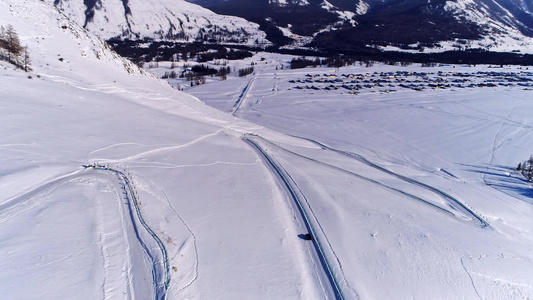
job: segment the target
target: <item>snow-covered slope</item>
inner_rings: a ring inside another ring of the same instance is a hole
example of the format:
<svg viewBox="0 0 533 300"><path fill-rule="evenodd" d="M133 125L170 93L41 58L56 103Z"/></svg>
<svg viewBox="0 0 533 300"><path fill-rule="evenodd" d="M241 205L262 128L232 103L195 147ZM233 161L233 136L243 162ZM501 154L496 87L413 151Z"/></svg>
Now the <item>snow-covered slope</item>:
<svg viewBox="0 0 533 300"><path fill-rule="evenodd" d="M46 0L45 2L58 8L70 18L99 36L106 39L114 37L127 38L151 38L159 40L173 40L190 42L197 41L205 41L223 43L236 43L261 45L266 42L264 33L260 31L258 25L237 17L218 15L197 5L181 0L157 0L149 1L133 0L129 1L121 0L96 0L92 1L74 0Z"/></svg>
<svg viewBox="0 0 533 300"><path fill-rule="evenodd" d="M516 50L526 53L533 53L533 43L533 16L527 10L527 6L522 3L508 3L511 1L485 1L460 0L456 1L447 1L444 9L451 14L459 21L465 20L470 21L478 25L482 30L482 39L470 42L472 47L504 52ZM526 16L520 17L521 14Z"/></svg>
<svg viewBox="0 0 533 300"><path fill-rule="evenodd" d="M25 73L4 62L0 62L0 98L2 102L0 121L0 289L1 299L155 299L166 293L167 299L216 298L236 299L241 298L272 299L304 297L315 298L320 294L320 276L315 276L307 247L296 235L301 232L291 220L290 210L274 180L253 149L240 139L241 133L261 128L232 118L205 105L193 97L172 89L167 83L146 75L108 50L100 40L39 0L5 0L0 3L0 21L2 25L12 24L24 44L28 44L34 71ZM106 165L110 168L82 168L89 163ZM153 238L145 224L159 240Z"/></svg>

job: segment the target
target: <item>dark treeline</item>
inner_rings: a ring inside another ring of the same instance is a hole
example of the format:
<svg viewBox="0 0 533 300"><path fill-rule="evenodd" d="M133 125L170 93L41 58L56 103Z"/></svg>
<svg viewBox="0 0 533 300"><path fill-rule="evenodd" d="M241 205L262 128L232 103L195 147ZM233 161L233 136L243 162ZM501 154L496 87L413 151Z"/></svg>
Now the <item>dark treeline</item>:
<svg viewBox="0 0 533 300"><path fill-rule="evenodd" d="M215 52L211 52L201 53L197 55L198 62L205 62L214 60L218 59L237 60L243 59L245 58L252 57L254 53L244 50L237 50L231 49L228 51L226 47L222 47Z"/></svg>
<svg viewBox="0 0 533 300"><path fill-rule="evenodd" d="M186 61L193 58L203 62L213 59L239 59L252 56L252 52L260 51L301 56L320 57L329 57L328 61L320 65L328 64L339 67L354 61L370 61L394 64L420 63L425 64L441 63L458 64L529 65L533 65L533 55L529 54L493 52L477 49L457 51L447 51L439 53L417 53L395 52L385 52L378 49L366 47L358 50L346 51L340 54L334 51L316 51L309 49L283 49L276 46L272 46L265 49L241 45L234 45L228 46L211 44L195 43L188 44L171 42L160 42L148 40L133 41L129 40L115 40L107 41L118 54L129 58L133 61L140 64L151 61ZM228 52L227 48L235 49ZM305 65L309 62L300 62Z"/></svg>
<svg viewBox="0 0 533 300"><path fill-rule="evenodd" d="M533 55L529 54L494 52L477 49L458 51L447 51L439 53L414 53L387 51L387 52L372 48L366 48L355 51L347 51L341 54L335 52L315 51L304 49L281 49L277 47L272 47L265 49L269 52L302 56L323 57L327 57L331 60L337 60L337 67L350 64L345 62L366 61L403 64L401 63L414 63L429 64L436 63L459 64L469 64L518 65L528 66L533 65Z"/></svg>
<svg viewBox="0 0 533 300"><path fill-rule="evenodd" d="M371 65L375 62L381 62L392 65L406 65L414 63L420 63L425 66L432 66L438 63L459 64L469 64L473 65L480 64L509 65L522 65L526 66L533 65L533 55L528 54L506 53L479 51L447 51L447 52L427 54L419 53L415 54L396 52L386 52L366 53L347 55L337 55L331 56L326 59L310 58L296 58L291 61L291 68L302 68L312 66L326 65L330 67L339 67L351 65L357 62L362 62L367 64L367 66Z"/></svg>
<svg viewBox="0 0 533 300"><path fill-rule="evenodd" d="M254 72L254 68L252 65L251 67L240 69L238 71L238 75L239 77L243 77L253 73Z"/></svg>
<svg viewBox="0 0 533 300"><path fill-rule="evenodd" d="M266 0L253 1L247 0L233 0L229 1L219 1L206 5L207 8L219 14L239 16L260 25L259 29L265 32L269 41L279 46L290 44L292 39L285 36L279 27L286 27L291 25L291 31L296 34L303 35L312 35L322 29L325 24L332 24L338 21L338 17L335 13L322 9L322 0L308 0L308 5L299 5L289 4L282 7L273 6Z"/></svg>
<svg viewBox="0 0 533 300"><path fill-rule="evenodd" d="M235 60L242 59L253 56L253 53L245 49L233 49L235 46L229 46L213 44L195 43L180 43L164 41L154 41L147 39L135 41L133 40L126 40L112 39L107 41L118 54L130 59L137 64L142 65L146 62L157 61L182 61L195 60L199 62L205 62L213 60Z"/></svg>

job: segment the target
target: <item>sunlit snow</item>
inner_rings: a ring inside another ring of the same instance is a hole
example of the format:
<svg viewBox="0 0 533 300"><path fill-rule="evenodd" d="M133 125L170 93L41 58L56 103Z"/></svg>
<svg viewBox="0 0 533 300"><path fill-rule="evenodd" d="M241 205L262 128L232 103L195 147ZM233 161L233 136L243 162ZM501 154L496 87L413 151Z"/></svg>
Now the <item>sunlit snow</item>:
<svg viewBox="0 0 533 300"><path fill-rule="evenodd" d="M341 78L343 74L377 74L400 71L433 73L428 79L456 73L507 72L533 81L525 67L445 66L431 68L376 65L341 68L288 69L289 56L262 53L234 64L237 68L255 63L255 74L244 77L231 76L223 82L211 78L207 84L185 89L187 94L152 76L114 54L99 40L41 1L4 0L0 5L0 23L12 24L31 51L33 71L28 74L0 61L0 115L0 294L2 299L246 299L525 299L533 297L533 193L530 185L513 168L532 154L532 88L516 84L482 88L438 87L426 89L371 87L352 93L346 89L325 89L329 83L308 82L316 88L296 88L295 80L309 78Z"/></svg>

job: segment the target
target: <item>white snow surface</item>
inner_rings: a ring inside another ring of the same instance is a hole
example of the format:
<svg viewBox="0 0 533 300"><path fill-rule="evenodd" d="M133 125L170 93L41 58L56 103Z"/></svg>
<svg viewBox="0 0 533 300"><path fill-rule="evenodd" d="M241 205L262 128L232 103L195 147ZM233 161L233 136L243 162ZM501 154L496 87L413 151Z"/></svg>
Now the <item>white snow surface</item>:
<svg viewBox="0 0 533 300"><path fill-rule="evenodd" d="M336 79L345 74L366 74L367 79L376 72L433 72L437 78L439 73L528 72L525 67L489 68L485 66L444 66L435 68L379 66L330 69L274 70L275 62L284 58L272 57L253 78L214 83L187 90L214 106L243 118L297 137L314 140L327 145L330 150L311 142L305 147L276 143L264 145L292 177L305 195L335 255L333 261L338 260L341 285L350 298L371 299L407 299L412 298L435 299L527 299L533 296L531 251L533 241L531 215L533 208L531 185L513 170L516 164L532 153L531 138L532 120L528 113L533 105L531 88L507 87L464 89L382 92L377 88L364 90L354 95L342 90L296 89L290 80L312 78L317 75ZM232 105L244 86L249 86L236 112ZM460 202L471 212L460 212L451 207ZM489 223L487 227L480 226L474 215ZM324 87L328 84L304 83Z"/></svg>
<svg viewBox="0 0 533 300"><path fill-rule="evenodd" d="M357 14L362 15L366 14L368 11L370 7L369 4L364 1L360 0L357 5L357 9L356 10Z"/></svg>
<svg viewBox="0 0 533 300"><path fill-rule="evenodd" d="M291 4L296 5L302 6L306 6L310 4L309 3L307 0L269 0L269 4L276 5L281 7L285 7Z"/></svg>
<svg viewBox="0 0 533 300"><path fill-rule="evenodd" d="M330 12L334 12L338 14L340 19L340 24L344 21L350 22L349 23L353 26L357 25L354 19L353 21L353 17L357 14L356 13L349 11L342 11L330 3L326 0L325 0L321 3L321 7L326 10ZM365 7L363 3L358 3L357 8L357 13L362 14L366 13ZM362 12L364 13L359 13Z"/></svg>
<svg viewBox="0 0 533 300"><path fill-rule="evenodd" d="M85 6L83 0L60 0L56 6L71 19L83 26L86 24L86 28L97 35L106 39L114 37L139 38L147 37L162 40L170 40L193 41L201 35L218 40L222 43L236 43L262 45L270 43L266 40L266 34L259 30L259 25L238 17L219 15L198 5L182 0L157 0L153 1L131 0L127 1L127 5L131 12L127 14L122 0L99 0L95 6L93 19L86 23ZM53 5L56 0L45 0L49 5Z"/></svg>
<svg viewBox="0 0 533 300"><path fill-rule="evenodd" d="M265 54L252 77L230 79L188 89L195 96L243 119L207 106L197 98L178 91L115 55L100 40L39 0L5 0L0 3L1 25L12 24L31 53L33 72L26 73L0 61L0 98L2 102L0 136L0 294L3 299L153 299L162 281L151 273L163 270L162 251L132 213L135 201L146 224L160 240L168 255L169 279L166 299L334 299L333 276L345 299L527 299L533 297L533 205L531 187L512 168L531 154L532 91L518 86L484 89L405 91L388 94L370 90L354 95L338 91L297 90L289 81L308 74L335 74L335 69L273 70L291 57ZM297 236L308 232L293 196L298 197L329 266L329 276L311 242ZM354 67L337 72L363 72L429 69L377 66L373 69ZM127 180L110 170L81 167L88 164L106 165L123 173ZM442 71L479 70L472 68L447 66ZM516 66L507 71L521 72Z"/></svg>
<svg viewBox="0 0 533 300"><path fill-rule="evenodd" d="M318 277L308 270L313 266L306 253L308 246L300 240L284 195L253 149L240 140L240 133L260 127L240 121L207 106L195 98L172 89L167 83L146 75L105 48L101 42L40 1L23 1L13 0L0 3L0 18L5 25L12 24L31 52L34 71L25 73L2 61L0 93L3 102L0 151L0 236L0 293L3 299L149 299L154 297L151 264L134 234L124 190L124 181L110 172L82 168L83 163L104 163L127 174L134 186L146 221L163 242L168 253L171 276L167 299L212 298L277 298L316 297L320 294Z"/></svg>

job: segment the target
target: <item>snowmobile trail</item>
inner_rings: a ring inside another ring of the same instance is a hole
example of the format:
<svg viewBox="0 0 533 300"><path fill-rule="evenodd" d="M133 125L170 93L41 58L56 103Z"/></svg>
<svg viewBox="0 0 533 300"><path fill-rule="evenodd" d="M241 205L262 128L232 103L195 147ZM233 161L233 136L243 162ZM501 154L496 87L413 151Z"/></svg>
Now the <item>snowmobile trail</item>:
<svg viewBox="0 0 533 300"><path fill-rule="evenodd" d="M488 228L489 224L482 217L478 215L464 204L455 198L433 187L415 180L393 172L371 162L356 154L338 150L332 148L330 150L357 160L361 159L363 163L367 164L372 167L391 175L399 178L402 180L428 190L436 194L445 200L450 209L441 206L429 200L424 199L419 196L413 194L371 178L359 174L337 166L321 161L312 158L287 149L273 142L257 136L256 137L260 139L284 152L344 173L363 180L390 191L400 194L430 207L436 211L457 219L463 222L476 224L482 228ZM318 145L324 145L319 142L311 141Z"/></svg>
<svg viewBox="0 0 533 300"><path fill-rule="evenodd" d="M370 161L358 154L333 148L326 145L318 141L312 139L301 137L294 137L308 141L320 147L325 150L331 151L356 160L375 169L400 179L406 182L417 186L427 190L441 197L454 209L462 212L472 217L477 220L482 228L485 228L489 226L488 222L486 221L463 203L454 197L434 187L416 180L394 172L389 170ZM413 196L425 203L438 208L454 215L454 213L429 202L418 197ZM290 151L277 145L276 146L288 151ZM398 191L407 195L407 193L398 190ZM389 187L392 189L396 190L395 188ZM298 155L304 157L304 156L297 154Z"/></svg>
<svg viewBox="0 0 533 300"><path fill-rule="evenodd" d="M152 275L155 292L155 299L159 300L166 299L166 295L170 282L170 277L168 257L166 248L160 239L146 223L140 210L138 201L134 187L128 177L121 171L105 166L96 165L94 166L87 166L87 168L92 168L95 170L111 172L117 175L122 180L124 196L126 198L130 217L133 225L136 236L144 251L151 261L153 266L152 271ZM154 252L152 246L148 246L150 241L146 241L142 237L143 233L139 229L137 224L141 224L147 233L152 237L153 241L158 245L156 247L161 253Z"/></svg>
<svg viewBox="0 0 533 300"><path fill-rule="evenodd" d="M252 86L255 80L257 73L254 72L251 78L247 84L244 88L241 94L237 100L234 104L231 111L231 115L236 116L236 114L239 109Z"/></svg>
<svg viewBox="0 0 533 300"><path fill-rule="evenodd" d="M39 200L43 197L37 197L38 195L49 194L69 181L79 176L80 170L76 170L76 171L60 176L45 183L29 191L22 195L14 197L0 204L0 223L3 223L19 214L36 206L39 205Z"/></svg>

